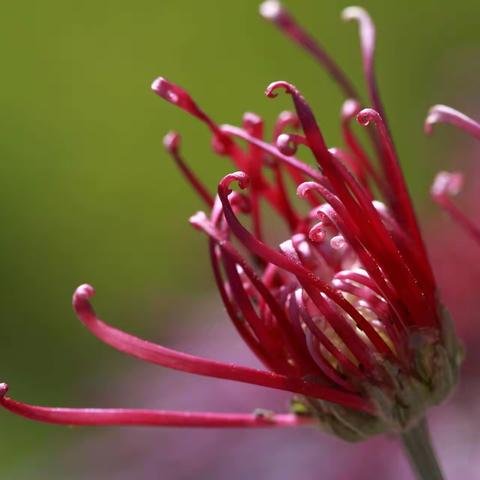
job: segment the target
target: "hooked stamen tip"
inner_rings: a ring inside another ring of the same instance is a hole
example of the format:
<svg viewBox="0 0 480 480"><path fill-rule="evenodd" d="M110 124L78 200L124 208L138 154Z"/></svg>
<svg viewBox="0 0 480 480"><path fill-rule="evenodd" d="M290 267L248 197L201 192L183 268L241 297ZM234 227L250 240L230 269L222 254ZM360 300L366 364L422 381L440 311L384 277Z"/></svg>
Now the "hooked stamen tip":
<svg viewBox="0 0 480 480"><path fill-rule="evenodd" d="M74 299L88 299L95 295L95 291L94 287L89 284L81 284L75 291L74 295Z"/></svg>
<svg viewBox="0 0 480 480"><path fill-rule="evenodd" d="M271 83L267 86L267 87L265 91L265 95L270 98L275 98L279 94L275 92L280 88L284 89L286 93L291 93L295 89L292 85L285 81L276 81Z"/></svg>
<svg viewBox="0 0 480 480"><path fill-rule="evenodd" d="M305 197L310 191L311 190L316 188L317 184L316 182L306 181L308 182L304 182L297 187L297 195L301 198L305 198Z"/></svg>
<svg viewBox="0 0 480 480"><path fill-rule="evenodd" d="M378 120L380 117L379 113L375 110L371 108L366 108L362 110L357 114L357 122L363 126L368 126L370 122L374 122Z"/></svg>
<svg viewBox="0 0 480 480"><path fill-rule="evenodd" d="M239 171L228 174L220 181L219 188L224 190L225 194L229 195L232 191L229 186L235 181L238 182L239 187L243 190L248 187L250 179L246 173L242 171Z"/></svg>
<svg viewBox="0 0 480 480"><path fill-rule="evenodd" d="M326 236L325 228L323 224L321 223L317 223L309 230L308 234L309 238L312 242L319 243L323 242L325 240Z"/></svg>
<svg viewBox="0 0 480 480"><path fill-rule="evenodd" d="M442 104L438 104L431 107L428 112L427 116L424 123L424 130L427 135L432 134L433 130L433 125L437 124L442 122L442 114L449 112L454 112L454 110L447 106Z"/></svg>
<svg viewBox="0 0 480 480"><path fill-rule="evenodd" d="M341 235L337 235L333 237L332 237L330 241L330 245L332 249L336 250L340 250L344 248L346 244L345 238Z"/></svg>

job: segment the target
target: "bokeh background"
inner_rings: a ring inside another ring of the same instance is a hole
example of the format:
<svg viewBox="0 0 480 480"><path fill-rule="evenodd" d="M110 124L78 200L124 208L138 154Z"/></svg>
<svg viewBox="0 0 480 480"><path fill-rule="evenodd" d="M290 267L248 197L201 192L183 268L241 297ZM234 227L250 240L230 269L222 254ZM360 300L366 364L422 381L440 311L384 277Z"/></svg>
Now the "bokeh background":
<svg viewBox="0 0 480 480"><path fill-rule="evenodd" d="M205 239L189 227L187 218L201 206L162 149L162 136L173 127L183 135L185 156L212 188L230 166L209 151L210 138L203 126L150 92L150 82L160 74L187 88L205 110L220 122L238 123L244 110L260 113L270 122L280 110L290 107L288 99L266 100L262 91L272 80L287 79L301 88L314 107L331 146L339 140L337 117L342 97L325 73L306 55L258 16L258 1L184 0L91 1L27 0L23 2L3 2L0 23L0 55L3 61L0 82L0 272L0 380L9 381L12 396L34 403L57 405L92 405L108 396L114 378L116 406L156 406L156 397L134 405L127 382L137 361L119 355L90 336L74 317L70 305L71 292L81 283L90 282L97 288L96 306L101 315L129 331L167 343L170 337L187 342L192 331L211 337L212 328L202 327L210 321L226 319L220 309L205 306L206 298L215 297L205 252ZM393 2L365 0L360 4L368 9L378 25L377 69L381 88L406 174L423 219L432 215L427 190L434 172L448 163L457 144L469 141L453 131L430 140L423 135L422 122L429 105L440 102L451 104L473 115L480 112L478 81L480 77L480 3L476 0L429 0ZM4 479L73 478L73 473L59 470L57 463L68 451L71 457L79 440L95 442L100 430L84 430L38 425L0 411L0 461ZM300 21L321 40L363 88L356 26L342 23L338 14L348 1L284 1ZM137 383L152 381L143 370ZM214 389L215 380L197 385ZM153 395L166 396L160 387ZM91 472L90 478L108 478ZM166 386L175 390L173 379ZM118 436L129 434L120 428Z"/></svg>

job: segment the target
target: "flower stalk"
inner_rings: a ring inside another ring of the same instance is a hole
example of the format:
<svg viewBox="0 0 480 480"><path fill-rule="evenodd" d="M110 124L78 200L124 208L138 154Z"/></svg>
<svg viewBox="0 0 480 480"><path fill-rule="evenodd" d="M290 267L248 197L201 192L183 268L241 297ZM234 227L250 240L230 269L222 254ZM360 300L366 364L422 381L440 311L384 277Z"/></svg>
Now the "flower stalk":
<svg viewBox="0 0 480 480"><path fill-rule="evenodd" d="M401 435L402 444L405 452L415 473L417 480L445 480L434 450L428 426L427 420L423 418L413 427Z"/></svg>

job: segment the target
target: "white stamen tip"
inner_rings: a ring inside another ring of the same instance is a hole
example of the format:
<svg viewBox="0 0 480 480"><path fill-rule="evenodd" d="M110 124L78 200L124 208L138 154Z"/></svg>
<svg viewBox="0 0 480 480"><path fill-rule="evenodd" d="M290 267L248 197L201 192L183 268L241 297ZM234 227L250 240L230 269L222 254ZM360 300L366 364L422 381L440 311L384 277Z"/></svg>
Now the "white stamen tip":
<svg viewBox="0 0 480 480"><path fill-rule="evenodd" d="M162 84L163 82L164 84L165 80L163 77L159 77L153 81L151 85L151 89L154 91L158 91L161 90Z"/></svg>
<svg viewBox="0 0 480 480"><path fill-rule="evenodd" d="M433 197L437 197L445 195L454 196L458 194L461 190L463 186L463 181L464 179L462 174L458 172L448 172L442 171L437 174L431 188L431 193Z"/></svg>
<svg viewBox="0 0 480 480"><path fill-rule="evenodd" d="M282 7L279 1L275 0L267 0L262 3L259 8L260 15L266 19L273 20L277 18L282 12Z"/></svg>
<svg viewBox="0 0 480 480"><path fill-rule="evenodd" d="M341 13L341 19L345 21L349 21L353 19L357 19L362 17L365 15L365 11L363 8L356 6L352 6L345 8Z"/></svg>

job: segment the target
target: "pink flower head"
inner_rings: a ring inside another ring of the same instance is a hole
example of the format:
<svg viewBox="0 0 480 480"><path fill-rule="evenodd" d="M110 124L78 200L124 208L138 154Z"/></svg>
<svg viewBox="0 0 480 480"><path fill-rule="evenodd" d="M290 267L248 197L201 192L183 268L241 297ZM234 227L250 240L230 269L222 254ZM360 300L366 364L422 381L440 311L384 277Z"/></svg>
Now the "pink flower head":
<svg viewBox="0 0 480 480"><path fill-rule="evenodd" d="M180 135L170 132L163 143L209 211L196 213L189 222L207 236L213 273L226 309L239 334L265 367L261 370L217 362L165 348L116 329L98 318L89 302L95 290L87 284L78 288L72 301L78 317L93 334L117 350L158 365L195 374L248 383L295 393L292 414L277 415L263 411L252 414L227 414L91 409L61 409L31 406L7 398L5 384L0 392L2 406L14 412L40 421L88 425L123 424L196 426L289 426L318 422L346 439L358 439L384 431L402 432L424 415L426 407L442 400L455 382L460 358L457 340L437 298L436 285L390 133L374 75L375 28L368 14L358 6L345 9L342 18L358 22L369 109L364 106L347 76L321 46L301 28L278 1L268 0L261 5L261 14L313 56L325 68L346 95L339 119L345 145L341 148L328 148L311 107L296 87L282 80L268 86L265 93L271 99L284 90L293 100L294 112L282 112L276 121L270 141L266 139L263 119L254 113L245 113L242 126L220 125L201 109L186 90L160 77L151 86L157 95L203 122L212 135L213 152L230 159L236 169L219 182L216 194L210 191L187 165L180 154ZM275 214L287 232L279 245L271 243L268 218ZM374 157L368 154L354 129L356 122L367 129ZM295 157L298 149L306 149L316 163L312 166ZM290 194L294 186L300 201Z"/></svg>

